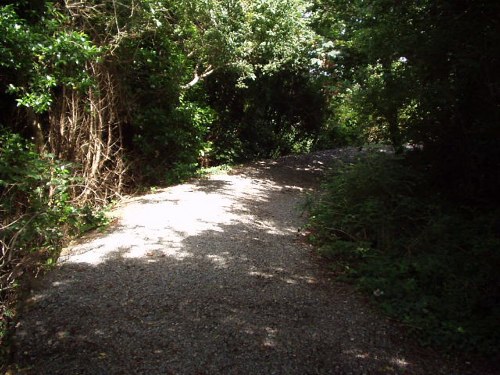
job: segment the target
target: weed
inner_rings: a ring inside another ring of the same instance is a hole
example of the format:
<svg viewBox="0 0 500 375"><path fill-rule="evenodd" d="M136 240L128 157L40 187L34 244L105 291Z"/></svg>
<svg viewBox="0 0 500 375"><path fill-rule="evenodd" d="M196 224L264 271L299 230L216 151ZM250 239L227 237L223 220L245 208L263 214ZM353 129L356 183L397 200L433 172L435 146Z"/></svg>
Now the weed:
<svg viewBox="0 0 500 375"><path fill-rule="evenodd" d="M499 208L494 206L487 210L474 207L451 205L444 194L434 189L423 171L408 164L405 158L379 154L370 156L357 163L336 167L325 180L323 194L313 205L310 224L319 253L332 261L335 271L345 279L353 280L379 304L385 312L403 322L418 335L422 343L454 349L491 354L500 346L500 280L497 273L500 268L500 237L498 231Z"/></svg>

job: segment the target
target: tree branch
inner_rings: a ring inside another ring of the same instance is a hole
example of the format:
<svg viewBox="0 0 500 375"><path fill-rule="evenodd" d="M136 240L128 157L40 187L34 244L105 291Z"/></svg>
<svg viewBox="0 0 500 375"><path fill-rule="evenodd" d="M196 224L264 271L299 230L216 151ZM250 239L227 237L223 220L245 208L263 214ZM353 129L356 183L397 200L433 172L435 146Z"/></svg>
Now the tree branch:
<svg viewBox="0 0 500 375"><path fill-rule="evenodd" d="M193 79L188 83L184 85L181 86L181 89L186 90L194 86L201 80L202 80L212 74L215 70L210 64L205 71L204 73L200 74L198 74L198 65L195 70Z"/></svg>

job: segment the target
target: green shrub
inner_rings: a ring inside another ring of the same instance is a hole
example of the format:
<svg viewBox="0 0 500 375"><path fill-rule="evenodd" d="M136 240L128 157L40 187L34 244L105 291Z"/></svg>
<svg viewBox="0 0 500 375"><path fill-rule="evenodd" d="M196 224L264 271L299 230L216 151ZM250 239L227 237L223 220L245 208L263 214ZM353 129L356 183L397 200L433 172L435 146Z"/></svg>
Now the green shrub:
<svg viewBox="0 0 500 375"><path fill-rule="evenodd" d="M386 312L402 321L418 334L422 343L462 350L493 353L500 345L500 307L498 300L500 281L498 274L500 267L500 240L498 232L499 207L492 207L488 210L449 204L444 195L434 189L423 173L402 158L379 154L369 156L358 163L336 167L326 180L322 197L314 204L310 223L320 254L332 260L333 268L345 279L354 280L360 288L370 294Z"/></svg>
<svg viewBox="0 0 500 375"><path fill-rule="evenodd" d="M151 107L143 109L135 118L135 125L139 129L134 139L135 154L139 157L136 161L136 174L141 175L142 182L148 184L176 183L194 175L199 166L200 160L204 159L208 160L212 158L212 144L206 138L216 115L211 108L198 103L182 99L177 107L170 111L159 107Z"/></svg>
<svg viewBox="0 0 500 375"><path fill-rule="evenodd" d="M53 264L64 242L67 238L104 224L106 220L102 212L89 206L79 207L73 200L73 187L78 182L74 175L71 165L57 160L51 155L39 155L34 149L33 145L25 141L21 136L7 132L0 132L0 139L0 300L0 347L2 346L7 330L7 322L12 315L11 302L15 301L15 291L19 283L19 277L24 273L34 272L41 267Z"/></svg>
<svg viewBox="0 0 500 375"><path fill-rule="evenodd" d="M78 183L78 179L74 176L72 165L57 160L51 155L39 155L31 145L15 134L5 133L0 136L0 192L1 204L0 208L3 229L1 236L2 244L12 249L36 250L42 247L51 250L58 250L66 234L74 235L98 226L104 220L103 215L89 206L78 207L73 200L73 186Z"/></svg>

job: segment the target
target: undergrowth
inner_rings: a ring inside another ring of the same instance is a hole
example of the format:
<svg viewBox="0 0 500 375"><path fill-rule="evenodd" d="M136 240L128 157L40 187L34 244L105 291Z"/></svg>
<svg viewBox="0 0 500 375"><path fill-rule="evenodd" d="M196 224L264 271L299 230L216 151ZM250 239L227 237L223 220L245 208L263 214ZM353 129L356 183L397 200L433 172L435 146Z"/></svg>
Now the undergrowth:
<svg viewBox="0 0 500 375"><path fill-rule="evenodd" d="M59 161L53 156L48 154L42 155L35 151L34 146L18 135L3 131L0 135L0 360L4 360L8 351L8 342L9 328L15 317L15 309L20 289L21 280L29 278L54 265L62 247L68 239L107 223L107 219L101 209L87 205L79 205L75 197L81 184L76 175L75 166Z"/></svg>
<svg viewBox="0 0 500 375"><path fill-rule="evenodd" d="M422 344L488 355L497 352L500 342L500 280L499 276L500 262L499 207L482 208L460 205L448 201L446 192L439 192L426 177L425 171L409 163L405 158L375 153L356 163L336 166L325 180L321 198L313 203L310 225L310 238L317 246L320 254L331 261L331 265L341 279L353 281L375 301L386 313L402 322L417 334Z"/></svg>

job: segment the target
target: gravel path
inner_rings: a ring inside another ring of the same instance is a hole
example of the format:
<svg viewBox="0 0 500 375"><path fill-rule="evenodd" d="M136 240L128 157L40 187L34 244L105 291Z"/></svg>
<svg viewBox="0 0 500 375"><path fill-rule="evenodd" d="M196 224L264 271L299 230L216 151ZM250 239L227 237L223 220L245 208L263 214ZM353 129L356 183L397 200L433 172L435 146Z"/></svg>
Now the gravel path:
<svg viewBox="0 0 500 375"><path fill-rule="evenodd" d="M47 276L29 297L16 333L15 362L19 367L18 373L41 374L376 374L449 374L438 357L408 346L398 328L373 312L350 287L334 284L300 238L299 229L306 221L300 209L305 193L315 188L323 166L331 159L352 156L354 150L348 149L256 163L229 174L217 175L130 200L119 209L119 222L106 233L90 238L64 251L57 268Z"/></svg>

